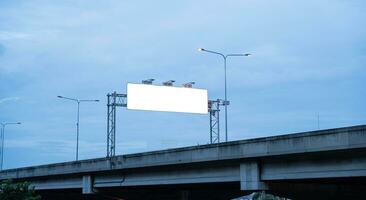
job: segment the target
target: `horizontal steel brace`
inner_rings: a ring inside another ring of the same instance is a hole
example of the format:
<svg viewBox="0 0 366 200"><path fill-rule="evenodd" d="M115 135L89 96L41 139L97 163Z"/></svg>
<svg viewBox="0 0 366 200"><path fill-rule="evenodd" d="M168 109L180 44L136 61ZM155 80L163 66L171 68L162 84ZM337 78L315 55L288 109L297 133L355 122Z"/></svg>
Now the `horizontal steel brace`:
<svg viewBox="0 0 366 200"><path fill-rule="evenodd" d="M112 106L123 107L127 107L127 104L121 104L115 103L117 104L107 104L108 106Z"/></svg>

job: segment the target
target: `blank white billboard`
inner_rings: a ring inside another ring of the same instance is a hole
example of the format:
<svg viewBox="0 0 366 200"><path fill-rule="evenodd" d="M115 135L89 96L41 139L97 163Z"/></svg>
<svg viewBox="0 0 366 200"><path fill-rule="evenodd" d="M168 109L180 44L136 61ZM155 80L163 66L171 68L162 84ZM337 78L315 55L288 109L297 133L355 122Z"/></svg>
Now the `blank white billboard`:
<svg viewBox="0 0 366 200"><path fill-rule="evenodd" d="M208 94L207 90L203 89L190 88L167 86L161 86L142 84L133 84L129 83L127 86L127 109L159 111L178 112L205 114L209 113L208 112Z"/></svg>

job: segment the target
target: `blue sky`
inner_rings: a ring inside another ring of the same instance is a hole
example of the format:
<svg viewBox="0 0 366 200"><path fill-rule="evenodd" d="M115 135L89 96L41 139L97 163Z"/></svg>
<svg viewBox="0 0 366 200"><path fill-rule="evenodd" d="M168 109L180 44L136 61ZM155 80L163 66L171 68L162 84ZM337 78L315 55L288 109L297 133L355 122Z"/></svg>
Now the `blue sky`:
<svg viewBox="0 0 366 200"><path fill-rule="evenodd" d="M201 1L127 1L109 0L105 1L87 0L53 1L31 0L24 1L2 0L0 4L0 122L21 121L22 125L6 127L4 168L10 168L74 160L75 154L75 133L76 103L59 100L57 95L86 99L101 99L100 103L86 103L81 105L80 132L80 159L106 156L106 94L114 91L125 93L127 82L138 82L147 78L155 78L157 84L170 79L176 80L178 84L195 80L196 87L209 89L209 99L223 98L223 62L218 56L197 52L199 47L226 53L250 52L254 56L247 58L229 58L228 63L228 95L231 102L229 109L229 140L235 140L311 130L317 129L317 117L319 113L321 129L366 124L365 88L366 78L365 64L366 60L366 5L364 1L326 0L294 1L289 0ZM207 115L131 111L121 108L117 115L117 154L122 154L209 143L209 123Z"/></svg>

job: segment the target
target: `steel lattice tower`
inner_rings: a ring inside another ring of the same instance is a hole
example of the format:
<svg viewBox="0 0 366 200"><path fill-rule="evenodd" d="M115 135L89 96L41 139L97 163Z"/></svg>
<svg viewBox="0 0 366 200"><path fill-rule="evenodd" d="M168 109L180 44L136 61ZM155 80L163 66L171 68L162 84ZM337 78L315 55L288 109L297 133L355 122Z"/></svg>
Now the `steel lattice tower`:
<svg viewBox="0 0 366 200"><path fill-rule="evenodd" d="M126 99L127 95L125 94L119 94L115 92L114 92L110 94L107 94L107 157L111 157L115 156L116 140L116 107L125 107L127 106Z"/></svg>
<svg viewBox="0 0 366 200"><path fill-rule="evenodd" d="M218 100L209 100L208 105L209 112L210 116L210 142L211 144L220 142L220 123L219 119L220 105L224 105L224 101L220 99L216 99Z"/></svg>

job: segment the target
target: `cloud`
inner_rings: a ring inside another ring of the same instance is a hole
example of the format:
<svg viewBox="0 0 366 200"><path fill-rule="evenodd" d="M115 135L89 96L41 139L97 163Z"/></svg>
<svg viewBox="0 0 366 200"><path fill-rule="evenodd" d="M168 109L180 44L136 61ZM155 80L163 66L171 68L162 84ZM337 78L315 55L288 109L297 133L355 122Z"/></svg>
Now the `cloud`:
<svg viewBox="0 0 366 200"><path fill-rule="evenodd" d="M0 44L0 56L1 56L5 53L6 49L4 45Z"/></svg>
<svg viewBox="0 0 366 200"><path fill-rule="evenodd" d="M17 101L21 98L17 97L8 97L0 99L0 104L10 101Z"/></svg>
<svg viewBox="0 0 366 200"><path fill-rule="evenodd" d="M20 40L29 39L31 36L29 34L20 32L1 31L0 32L0 40L17 40L22 39Z"/></svg>

